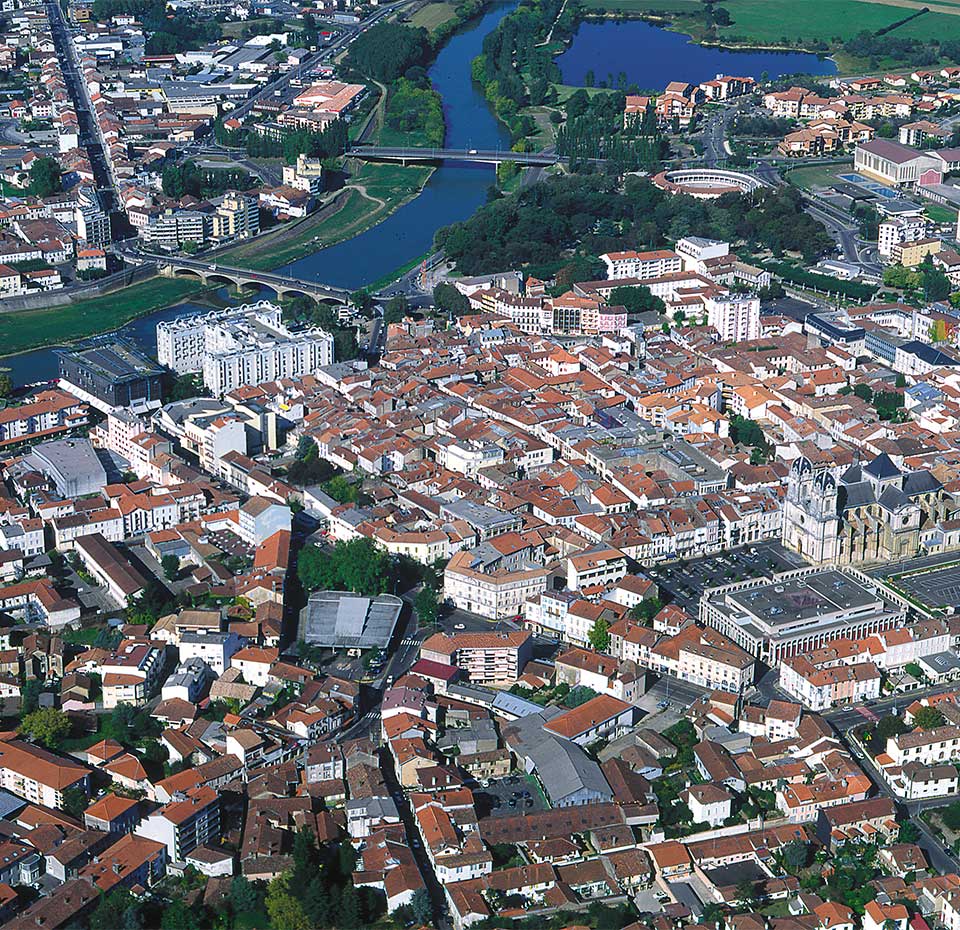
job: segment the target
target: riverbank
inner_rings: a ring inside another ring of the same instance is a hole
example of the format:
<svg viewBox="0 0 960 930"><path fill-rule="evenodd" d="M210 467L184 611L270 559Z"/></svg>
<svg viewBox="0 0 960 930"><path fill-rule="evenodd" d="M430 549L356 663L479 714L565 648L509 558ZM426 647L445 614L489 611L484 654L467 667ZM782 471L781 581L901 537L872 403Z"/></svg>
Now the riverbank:
<svg viewBox="0 0 960 930"><path fill-rule="evenodd" d="M359 168L351 183L323 208L299 222L278 230L276 236L267 243L261 240L245 242L218 254L218 260L255 271L272 271L329 247L357 236L377 225L420 194L435 169L427 167L406 167L390 164L366 164Z"/></svg>
<svg viewBox="0 0 960 930"><path fill-rule="evenodd" d="M117 329L133 319L198 296L204 291L197 281L157 277L113 293L67 305L38 310L17 311L0 314L0 343L4 357L40 347L65 344Z"/></svg>
<svg viewBox="0 0 960 930"><path fill-rule="evenodd" d="M407 270L431 250L434 230L466 219L483 204L494 177L489 167L454 163L431 168L381 164L357 165L350 189L326 213L280 227L265 238L242 243L211 256L211 261L236 262L256 270L277 270L303 279L328 282L353 290L371 286L372 282L396 278L393 269ZM121 291L112 298L124 304L109 312L99 303L81 302L50 311L8 314L10 340L4 342L4 353L17 370L18 384L45 379L55 367L47 349L27 352L32 347L57 345L116 329L126 321L139 320L125 329L145 351L150 351L154 321L175 317L177 311L163 310L204 292L197 283L155 277L142 286ZM470 82L469 61L479 52L484 37L516 3L482 3L473 8L486 12L477 20L461 26L443 43L429 72L431 82L445 103L446 143L454 147L505 148L508 141L478 89ZM35 339L30 336L34 317L41 322ZM9 357L19 353L17 364Z"/></svg>

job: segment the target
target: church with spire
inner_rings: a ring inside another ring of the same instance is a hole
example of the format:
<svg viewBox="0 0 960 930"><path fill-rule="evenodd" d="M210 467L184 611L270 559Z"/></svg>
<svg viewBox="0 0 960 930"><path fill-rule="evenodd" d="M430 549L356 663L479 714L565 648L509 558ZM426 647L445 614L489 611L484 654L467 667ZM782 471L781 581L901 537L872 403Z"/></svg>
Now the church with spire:
<svg viewBox="0 0 960 930"><path fill-rule="evenodd" d="M926 470L904 471L885 452L868 463L856 463L844 469L815 470L808 458L802 457L794 462L789 473L783 511L783 542L786 547L799 553L811 564L851 564L895 561L919 554L923 537L954 514L955 504L934 474Z"/></svg>

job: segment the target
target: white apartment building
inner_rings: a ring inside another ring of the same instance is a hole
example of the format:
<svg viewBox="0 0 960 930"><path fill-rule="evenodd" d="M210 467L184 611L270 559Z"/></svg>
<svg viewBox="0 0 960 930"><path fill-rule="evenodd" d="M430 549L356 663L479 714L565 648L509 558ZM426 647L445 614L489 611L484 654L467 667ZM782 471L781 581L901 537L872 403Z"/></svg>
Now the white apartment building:
<svg viewBox="0 0 960 930"><path fill-rule="evenodd" d="M178 373L202 371L205 384L218 395L245 384L255 384L284 377L298 377L333 363L333 337L322 330L309 327L292 329L284 325L280 308L268 301L182 318L157 324L158 360Z"/></svg>
<svg viewBox="0 0 960 930"><path fill-rule="evenodd" d="M633 278L642 280L661 277L665 275L683 271L683 260L677 253L669 250L654 250L644 252L628 251L607 253L599 256L606 266L608 279L616 279Z"/></svg>
<svg viewBox="0 0 960 930"><path fill-rule="evenodd" d="M514 617L521 613L524 604L529 598L545 593L550 575L555 569L555 565L536 565L525 563L513 568L477 564L472 552L460 551L453 555L444 572L444 598L449 600L458 608L493 619Z"/></svg>
<svg viewBox="0 0 960 930"><path fill-rule="evenodd" d="M704 299L708 324L716 329L722 341L739 342L760 338L760 301L758 297L732 294L717 296L707 295Z"/></svg>
<svg viewBox="0 0 960 930"><path fill-rule="evenodd" d="M889 217L879 224L878 237L878 251L881 256L888 259L892 256L895 246L924 239L927 233L927 224L925 219L922 215L916 216L903 216Z"/></svg>
<svg viewBox="0 0 960 930"><path fill-rule="evenodd" d="M232 632L185 632L180 637L178 649L181 663L194 659L200 659L210 668L216 677L220 677L230 665L232 657L243 647L243 640Z"/></svg>
<svg viewBox="0 0 960 930"><path fill-rule="evenodd" d="M851 665L839 664L825 666L811 662L804 654L784 660L780 666L780 687L813 711L821 711L840 704L861 702L879 697L881 685L881 673L873 662L867 661Z"/></svg>
<svg viewBox="0 0 960 930"><path fill-rule="evenodd" d="M256 235L259 231L259 201L257 197L230 190L225 194L212 219L212 230L214 238L229 239L245 238Z"/></svg>
<svg viewBox="0 0 960 930"><path fill-rule="evenodd" d="M292 188L308 192L314 195L319 195L323 189L323 178L324 174L322 160L318 159L313 159L302 153L298 156L295 166L283 166L282 180L283 184Z"/></svg>
<svg viewBox="0 0 960 930"><path fill-rule="evenodd" d="M676 244L676 251L682 260L682 270L694 272L698 274L706 274L708 261L712 259L721 258L729 255L729 244L723 241L691 236L680 239Z"/></svg>
<svg viewBox="0 0 960 930"><path fill-rule="evenodd" d="M8 791L33 803L56 809L63 809L63 793L67 790L76 787L89 794L89 770L75 761L56 755L34 745L20 740L8 740L0 743L0 788Z"/></svg>
<svg viewBox="0 0 960 930"><path fill-rule="evenodd" d="M135 834L165 844L171 861L182 862L186 856L196 848L219 839L220 833L220 802L218 792L209 786L202 785L175 796L169 803L142 820L135 830Z"/></svg>
<svg viewBox="0 0 960 930"><path fill-rule="evenodd" d="M606 548L582 552L567 558L567 586L569 590L576 590L599 585L608 585L626 576L627 564L625 555L617 549Z"/></svg>

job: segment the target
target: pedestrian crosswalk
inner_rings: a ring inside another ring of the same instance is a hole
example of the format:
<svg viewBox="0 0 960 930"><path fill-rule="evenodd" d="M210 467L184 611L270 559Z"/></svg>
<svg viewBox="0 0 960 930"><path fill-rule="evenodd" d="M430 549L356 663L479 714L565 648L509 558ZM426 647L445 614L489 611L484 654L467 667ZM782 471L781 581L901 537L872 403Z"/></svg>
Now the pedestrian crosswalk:
<svg viewBox="0 0 960 930"><path fill-rule="evenodd" d="M405 638L401 641L401 646L405 646L407 647L420 644L421 640L417 637L410 636Z"/></svg>
<svg viewBox="0 0 960 930"><path fill-rule="evenodd" d="M380 716L380 712L377 708L373 710L369 711L361 718L364 721L371 721L376 719Z"/></svg>

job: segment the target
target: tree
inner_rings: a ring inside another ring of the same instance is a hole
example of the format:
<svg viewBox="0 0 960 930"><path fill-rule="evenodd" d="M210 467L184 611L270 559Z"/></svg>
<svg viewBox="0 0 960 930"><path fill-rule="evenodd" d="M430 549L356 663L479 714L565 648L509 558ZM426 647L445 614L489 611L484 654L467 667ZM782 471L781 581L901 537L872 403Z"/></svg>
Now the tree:
<svg viewBox="0 0 960 930"><path fill-rule="evenodd" d="M747 905L752 903L756 897L755 883L748 879L743 879L736 884L735 889L735 900L742 905Z"/></svg>
<svg viewBox="0 0 960 930"><path fill-rule="evenodd" d="M361 913L361 906L356 888L349 879L342 891L340 898L340 908L336 920L337 925L344 928L357 928L362 926Z"/></svg>
<svg viewBox="0 0 960 930"><path fill-rule="evenodd" d="M925 678L924 672L919 664L915 662L909 662L904 667L907 674L908 674L919 681L923 681Z"/></svg>
<svg viewBox="0 0 960 930"><path fill-rule="evenodd" d="M665 304L660 298L653 296L649 288L641 285L616 287L611 292L607 303L611 306L623 306L628 314L637 314L649 311L664 312Z"/></svg>
<svg viewBox="0 0 960 930"><path fill-rule="evenodd" d="M230 888L230 901L234 913L240 913L254 911L259 907L260 899L256 886L243 875L233 877Z"/></svg>
<svg viewBox="0 0 960 930"><path fill-rule="evenodd" d="M178 557L171 554L167 554L162 557L161 561L161 565L165 578L169 581L175 581L179 573L180 565L180 561Z"/></svg>
<svg viewBox="0 0 960 930"><path fill-rule="evenodd" d="M40 743L48 748L54 748L70 734L72 727L69 717L61 710L51 707L41 707L24 717L22 721L20 731L36 742Z"/></svg>
<svg viewBox="0 0 960 930"><path fill-rule="evenodd" d="M332 551L322 549L313 545L305 547L301 552L298 565L298 574L302 584L308 590L347 590L370 596L385 593L391 584L391 561L389 555L377 547L373 541L365 537L345 542L337 542Z"/></svg>
<svg viewBox="0 0 960 930"><path fill-rule="evenodd" d="M63 791L63 808L66 813L78 819L81 818L88 805L88 798L86 793L82 788L76 787L71 787Z"/></svg>
<svg viewBox="0 0 960 930"><path fill-rule="evenodd" d="M126 888L118 888L101 897L98 906L90 916L90 930L138 930L142 925L139 903Z"/></svg>
<svg viewBox="0 0 960 930"><path fill-rule="evenodd" d="M898 838L899 842L903 843L914 844L920 839L921 833L919 829L913 821L909 820L905 820L899 824Z"/></svg>
<svg viewBox="0 0 960 930"><path fill-rule="evenodd" d="M929 730L945 725L945 718L941 711L934 707L924 706L917 710L914 714L914 724L921 730Z"/></svg>
<svg viewBox="0 0 960 930"><path fill-rule="evenodd" d="M881 747L885 747L887 740L891 737L899 735L908 731L909 729L900 717L889 713L888 715L880 719L874 728L872 741L878 743Z"/></svg>
<svg viewBox="0 0 960 930"><path fill-rule="evenodd" d="M160 924L161 930L199 930L201 924L194 910L189 907L180 899L174 899L163 910Z"/></svg>
<svg viewBox="0 0 960 930"><path fill-rule="evenodd" d="M311 930L311 923L305 912L302 904L290 891L290 878L289 873L284 873L270 882L265 900L265 907L273 930Z"/></svg>
<svg viewBox="0 0 960 930"><path fill-rule="evenodd" d="M446 283L440 283L434 287L433 294L434 305L437 310L456 316L460 316L469 313L471 308L467 297L454 286Z"/></svg>
<svg viewBox="0 0 960 930"><path fill-rule="evenodd" d="M430 46L428 34L425 29L392 23L380 23L361 33L351 45L348 57L348 64L366 75L384 83L391 83L399 78L412 67L425 62Z"/></svg>
<svg viewBox="0 0 960 930"><path fill-rule="evenodd" d="M652 620L660 611L663 607L662 602L658 595L653 597L644 599L632 607L628 613L629 618L636 621L649 624Z"/></svg>
<svg viewBox="0 0 960 930"><path fill-rule="evenodd" d="M426 626L436 623L438 615L438 604L436 592L432 586L427 585L423 585L414 600L414 609L416 610L420 623Z"/></svg>
<svg viewBox="0 0 960 930"><path fill-rule="evenodd" d="M867 384L859 383L854 386L853 391L854 395L868 403L873 399L873 391Z"/></svg>
<svg viewBox="0 0 960 930"><path fill-rule="evenodd" d="M350 300L353 307L362 315L369 316L374 304L373 298L369 291L361 289L352 294Z"/></svg>
<svg viewBox="0 0 960 930"><path fill-rule="evenodd" d="M604 617L598 617L593 626L588 634L588 638L591 646L596 652L606 652L610 644L609 623Z"/></svg>
<svg viewBox="0 0 960 930"><path fill-rule="evenodd" d="M784 848L782 854L784 866L792 873L795 873L806 866L809 856L809 847L804 843L800 841L795 841L787 844Z"/></svg>
<svg viewBox="0 0 960 930"><path fill-rule="evenodd" d="M410 904L415 922L420 924L433 925L433 906L428 893L425 888L420 888L414 894L411 899Z"/></svg>
<svg viewBox="0 0 960 930"><path fill-rule="evenodd" d="M61 191L61 171L60 166L56 159L44 157L35 160L30 169L30 183L29 187L30 193L42 198L51 196Z"/></svg>
<svg viewBox="0 0 960 930"><path fill-rule="evenodd" d="M383 313L383 323L386 325L399 322L405 317L409 309L409 303L406 296L398 295L391 298L388 302Z"/></svg>
<svg viewBox="0 0 960 930"><path fill-rule="evenodd" d="M6 398L13 392L13 382L11 376L7 373L0 373L0 397Z"/></svg>
<svg viewBox="0 0 960 930"><path fill-rule="evenodd" d="M307 826L297 831L294 838L293 855L294 866L291 878L291 886L298 889L306 888L311 882L319 881L320 859L314 832Z"/></svg>

